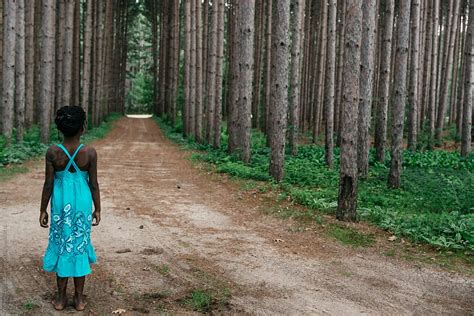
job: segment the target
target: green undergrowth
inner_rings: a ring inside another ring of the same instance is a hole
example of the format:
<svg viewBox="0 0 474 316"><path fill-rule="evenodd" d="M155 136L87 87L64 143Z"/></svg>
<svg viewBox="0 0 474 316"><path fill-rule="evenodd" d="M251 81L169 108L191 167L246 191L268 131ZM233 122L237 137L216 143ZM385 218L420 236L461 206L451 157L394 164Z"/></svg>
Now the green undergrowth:
<svg viewBox="0 0 474 316"><path fill-rule="evenodd" d="M384 163L376 163L374 152L370 151L370 168L368 176L359 182L358 213L361 219L372 223L398 236L405 236L415 242L428 243L440 249L462 251L471 254L474 250L474 154L464 160L457 152L435 151L404 152L403 161L402 188L394 190L387 187L387 177L390 165L390 156L388 152ZM337 205L339 174L338 170L339 158L339 150L335 148L335 169L329 169L324 165L324 147L313 145L301 145L297 156L287 155L285 161L285 177L281 184L274 184L268 174L269 152L264 135L256 131L252 132L252 156L250 164L245 164L225 151L227 137L224 133L222 149L215 149L207 145L198 144L192 140L183 138L180 125L173 128L162 121L156 120L170 140L196 151L191 158L215 165L215 170L243 179L249 179L268 182L278 189L282 198L288 198L313 210L330 214L334 213Z"/></svg>
<svg viewBox="0 0 474 316"><path fill-rule="evenodd" d="M20 165L28 160L34 159L44 155L49 145L55 143L61 142L62 140L58 131L55 126L52 126L50 134L50 144L48 145L41 143L40 138L40 131L39 126L33 126L25 132L23 143L14 142L8 147L4 138L0 135L0 181L9 178L10 176L19 172L24 172L28 169L22 165ZM122 116L119 114L111 114L98 127L90 129L83 135L82 140L83 143L87 143L105 137L112 127L112 123ZM13 135L13 139L15 139L15 135Z"/></svg>

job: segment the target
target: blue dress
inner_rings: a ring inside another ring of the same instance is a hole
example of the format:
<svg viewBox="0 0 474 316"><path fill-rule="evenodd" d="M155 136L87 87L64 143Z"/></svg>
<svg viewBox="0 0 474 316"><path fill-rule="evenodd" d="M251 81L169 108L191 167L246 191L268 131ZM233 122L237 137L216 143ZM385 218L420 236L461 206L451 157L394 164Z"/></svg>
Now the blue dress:
<svg viewBox="0 0 474 316"><path fill-rule="evenodd" d="M80 277L91 273L90 263L96 263L96 255L92 246L90 239L92 219L92 197L89 185L89 175L87 171L80 170L74 160L82 145L78 146L72 157L63 145L59 144L57 146L62 149L69 158L69 162L64 170L55 172L54 185L51 201L51 216L49 237L49 241L44 258L43 265L45 271L58 273L56 274L61 277ZM75 170L75 172L70 172L71 165Z"/></svg>

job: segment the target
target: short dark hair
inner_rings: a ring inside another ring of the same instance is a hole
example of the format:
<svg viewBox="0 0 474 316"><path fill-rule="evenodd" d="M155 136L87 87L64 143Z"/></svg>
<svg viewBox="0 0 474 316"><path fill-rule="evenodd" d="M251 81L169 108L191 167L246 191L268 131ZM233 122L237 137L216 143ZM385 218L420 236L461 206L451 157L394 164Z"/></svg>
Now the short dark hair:
<svg viewBox="0 0 474 316"><path fill-rule="evenodd" d="M86 114L82 107L76 106L64 106L57 111L55 121L56 125L58 129L64 136L69 137L77 135L84 126L86 119Z"/></svg>

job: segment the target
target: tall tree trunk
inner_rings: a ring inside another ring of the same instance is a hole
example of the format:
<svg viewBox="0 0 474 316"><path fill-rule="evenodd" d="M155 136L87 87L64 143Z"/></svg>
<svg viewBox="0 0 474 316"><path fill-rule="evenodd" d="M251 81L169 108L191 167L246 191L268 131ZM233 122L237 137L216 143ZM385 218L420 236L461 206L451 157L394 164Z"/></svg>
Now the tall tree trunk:
<svg viewBox="0 0 474 316"><path fill-rule="evenodd" d="M473 90L474 74L473 70L474 56L474 43L473 39L474 27L474 0L469 0L469 9L468 26L467 28L464 61L465 67L464 92L463 117L462 124L461 147L461 156L466 157L471 153L472 125Z"/></svg>
<svg viewBox="0 0 474 316"><path fill-rule="evenodd" d="M183 109L183 132L184 136L189 136L191 131L189 116L191 104L191 67L190 69L191 61L191 0L185 0L184 5L184 21L185 19L184 28L185 36L184 59L184 87L185 101Z"/></svg>
<svg viewBox="0 0 474 316"><path fill-rule="evenodd" d="M35 1L26 1L25 4L25 74L25 118L26 128L31 127L34 121L35 102L34 101L34 78L35 56L34 26L35 8Z"/></svg>
<svg viewBox="0 0 474 316"><path fill-rule="evenodd" d="M150 8L151 35L152 37L151 40L151 44L152 56L153 60L152 63L153 97L153 110L157 113L158 106L156 101L159 99L158 94L158 28L157 5L158 7L157 1L153 0L148 1Z"/></svg>
<svg viewBox="0 0 474 316"><path fill-rule="evenodd" d="M72 80L73 42L74 11L74 0L65 1L65 22L64 45L63 70L62 71L63 74L62 79L62 105L71 105Z"/></svg>
<svg viewBox="0 0 474 316"><path fill-rule="evenodd" d="M303 32L302 28L303 26L305 7L305 0L293 0L292 2L293 14L291 22L291 32L292 36L291 49L290 90L291 91L290 98L290 111L289 115L290 119L289 126L289 146L293 155L297 155L298 147L299 115L301 71L301 45Z"/></svg>
<svg viewBox="0 0 474 316"><path fill-rule="evenodd" d="M272 37L272 12L273 0L266 0L266 13L265 48L265 66L264 83L265 81L264 94L265 97L264 102L264 108L262 112L263 116L262 121L262 130L268 135L267 129L269 125L269 112L271 96L271 80L272 82L271 73L271 69Z"/></svg>
<svg viewBox="0 0 474 316"><path fill-rule="evenodd" d="M383 33L384 31L381 56L381 62L379 71L380 77L379 76L378 98L375 125L375 139L376 157L377 161L382 162L385 160L385 148L387 136L387 116L389 100L389 96L391 67L391 59L393 31L394 9L394 0L384 0Z"/></svg>
<svg viewBox="0 0 474 316"><path fill-rule="evenodd" d="M191 0L191 43L190 66L190 101L191 99L189 110L189 122L190 132L193 137L195 137L196 128L196 65L196 30L197 32L196 23L196 0Z"/></svg>
<svg viewBox="0 0 474 316"><path fill-rule="evenodd" d="M339 145L340 141L340 121L342 114L342 83L344 59L345 23L346 0L341 0L339 13L340 17L338 19L338 47L337 72L336 83L335 100L334 123L334 129L338 136L337 139Z"/></svg>
<svg viewBox="0 0 474 316"><path fill-rule="evenodd" d="M316 85L315 96L313 104L314 113L313 114L313 142L316 142L317 137L319 136L320 130L321 112L323 103L322 98L324 90L324 75L326 66L326 62L327 30L327 12L328 10L326 0L321 3L321 9L320 30L318 51L319 51Z"/></svg>
<svg viewBox="0 0 474 316"><path fill-rule="evenodd" d="M22 142L23 140L25 125L25 13L24 0L16 0L17 4L16 17L16 27L15 72L15 105L16 129L16 137L18 142Z"/></svg>
<svg viewBox="0 0 474 316"><path fill-rule="evenodd" d="M231 87L233 94L233 99L231 99L231 123L232 127L229 130L229 140L232 133L233 146L228 148L230 152L236 152L244 162L250 162L250 144L251 122L252 87L253 53L255 5L255 0L246 0L241 2L236 6L235 25L235 43L235 53L234 66L231 71L238 71L232 76Z"/></svg>
<svg viewBox="0 0 474 316"><path fill-rule="evenodd" d="M57 3L58 13L56 19L56 35L57 33L55 44L55 63L53 63L54 73L55 71L54 104L54 108L51 114L53 115L60 107L64 105L62 97L63 90L64 50L64 46L66 26L65 27L66 19L66 0L61 0Z"/></svg>
<svg viewBox="0 0 474 316"><path fill-rule="evenodd" d="M210 18L210 23L208 26L209 34L208 57L207 61L208 67L208 73L206 77L208 78L207 91L208 91L207 108L207 119L206 138L208 143L211 144L213 143L215 128L214 129L215 118L216 96L216 83L217 77L216 73L217 51L217 43L218 21L218 5L215 1L211 7Z"/></svg>
<svg viewBox="0 0 474 316"><path fill-rule="evenodd" d="M428 120L428 125L429 145L432 146L432 141L434 134L435 129L435 125L437 101L437 88L438 66L438 40L439 14L440 0L434 0L433 4L434 3L432 15L433 30L432 31L432 43L431 70L431 79L428 108L427 118Z"/></svg>
<svg viewBox="0 0 474 316"><path fill-rule="evenodd" d="M361 51L360 49L362 37L362 1L349 1L346 3L345 20L345 25L346 29L345 34L343 77L342 103L341 130L341 147L340 176L338 205L336 213L337 219L347 221L357 221L357 196L358 180L357 157L357 132L358 118L360 69Z"/></svg>
<svg viewBox="0 0 474 316"><path fill-rule="evenodd" d="M446 114L448 106L449 98L449 89L452 84L452 76L454 60L453 61L454 55L455 41L458 23L458 18L461 0L453 0L454 3L453 14L450 30L451 33L449 37L449 46L444 49L447 50L446 59L446 68L443 72L444 79L441 85L440 101L436 127L435 140L440 141L445 122Z"/></svg>
<svg viewBox="0 0 474 316"><path fill-rule="evenodd" d="M3 61L2 94L3 97L1 109L1 121L2 133L6 138L8 143L11 142L11 138L12 134L14 117L15 85L15 59L16 27L16 21L17 1L13 0L4 0L4 24Z"/></svg>
<svg viewBox="0 0 474 316"><path fill-rule="evenodd" d="M261 95L260 91L261 91L262 66L264 49L263 48L264 26L265 14L265 0L256 0L255 21L255 28L254 51L254 64L253 83L252 106L252 128L259 128L259 121L260 117L259 115Z"/></svg>
<svg viewBox="0 0 474 316"><path fill-rule="evenodd" d="M432 35L434 26L433 28L432 20L433 10L432 1L426 2L427 17L426 22L425 49L424 54L425 60L424 64L423 79L422 101L420 105L421 107L419 122L419 125L425 130L425 117L428 111L429 103L430 90L431 80L431 73L433 42L432 43L433 37Z"/></svg>
<svg viewBox="0 0 474 316"><path fill-rule="evenodd" d="M396 62L394 76L394 103L392 109L392 136L391 165L388 180L389 186L393 188L399 188L401 183L402 158L403 148L403 136L404 120L406 97L406 86L409 44L410 18L410 4L411 0L400 0L399 14L397 20L397 48L395 58Z"/></svg>
<svg viewBox="0 0 474 316"><path fill-rule="evenodd" d="M87 117L89 112L90 96L91 68L92 46L92 36L93 18L93 14L94 0L87 0L85 28L84 37L84 53L82 85L83 93L82 101L82 105Z"/></svg>
<svg viewBox="0 0 474 316"><path fill-rule="evenodd" d="M465 62L465 46L467 38L466 33L467 33L467 29L465 21L467 17L467 13L464 13L464 20L462 26L462 31L460 40L461 44L460 51L460 70L461 68L460 78L456 95L457 110L456 121L456 129L457 133L456 136L461 139L462 130L463 112L464 108L463 105L465 74L466 69Z"/></svg>
<svg viewBox="0 0 474 316"><path fill-rule="evenodd" d="M195 28L196 26L195 41L196 48L195 77L196 84L195 93L195 135L196 141L200 143L203 141L202 134L203 108L202 104L203 98L203 93L202 89L203 85L202 80L202 56L203 58L202 49L202 0L195 0L195 6L196 10L195 15Z"/></svg>
<svg viewBox="0 0 474 316"><path fill-rule="evenodd" d="M336 37L337 0L330 0L328 3L328 27L327 50L327 58L325 78L325 86L324 101L326 125L325 130L325 157L326 163L329 168L333 168L333 155L334 141L333 137L334 133L334 106L335 90L336 44L337 35Z"/></svg>
<svg viewBox="0 0 474 316"><path fill-rule="evenodd" d="M417 125L418 119L417 115L418 113L418 86L419 64L419 49L420 43L419 39L420 15L420 0L412 0L411 7L411 47L410 66L409 97L408 102L410 107L408 115L408 149L413 151L416 150L417 142L417 133L418 129Z"/></svg>
<svg viewBox="0 0 474 316"><path fill-rule="evenodd" d="M40 91L39 107L41 131L41 139L43 143L49 143L49 139L50 113L52 101L53 75L54 77L53 68L53 57L55 33L55 0L42 0L43 4L42 13L41 36L42 40L41 51L41 60L42 66L40 72L40 80L41 84Z"/></svg>
<svg viewBox="0 0 474 316"><path fill-rule="evenodd" d="M273 0L272 19L272 35L271 40L272 44L271 65L271 100L270 104L268 134L271 148L269 172L272 177L277 181L281 181L284 175L285 141L286 137L288 102L288 77L290 50L289 28L290 16L290 5L289 0Z"/></svg>
<svg viewBox="0 0 474 316"><path fill-rule="evenodd" d="M223 77L224 51L224 24L225 16L224 12L225 8L225 4L224 0L217 0L216 3L218 12L217 29L217 45L216 68L216 93L215 117L214 124L214 139L213 143L214 147L219 148L221 144L221 128L222 106L223 95L222 91Z"/></svg>
<svg viewBox="0 0 474 316"><path fill-rule="evenodd" d="M179 19L179 3L176 1L172 7L172 26L171 31L172 39L172 46L171 50L173 53L172 59L173 69L171 76L171 96L169 114L169 118L172 125L174 126L176 122L177 102L178 89L179 77L179 42L180 44L179 37L180 32Z"/></svg>
<svg viewBox="0 0 474 316"><path fill-rule="evenodd" d="M81 0L76 0L74 4L73 40L72 79L72 96L71 104L78 106L80 106L80 90L81 76L80 72L81 62Z"/></svg>
<svg viewBox="0 0 474 316"><path fill-rule="evenodd" d="M370 140L369 133L372 103L372 94L374 73L375 51L376 29L376 0L365 0L362 5L363 17L362 31L361 61L360 86L360 99L358 115L358 132L357 149L358 171L360 176L364 177L368 174L369 152L369 142Z"/></svg>

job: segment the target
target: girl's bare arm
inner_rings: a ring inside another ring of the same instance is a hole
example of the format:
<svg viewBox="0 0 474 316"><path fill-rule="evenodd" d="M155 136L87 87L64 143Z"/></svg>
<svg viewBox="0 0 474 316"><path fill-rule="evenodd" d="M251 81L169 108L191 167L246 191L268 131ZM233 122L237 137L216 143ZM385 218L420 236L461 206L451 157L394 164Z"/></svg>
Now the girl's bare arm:
<svg viewBox="0 0 474 316"><path fill-rule="evenodd" d="M54 171L53 162L55 158L55 154L53 149L51 146L46 153L45 162L45 179L42 192L42 196L40 210L40 219L39 219L41 227L48 228L48 220L47 207L52 194L54 182Z"/></svg>

